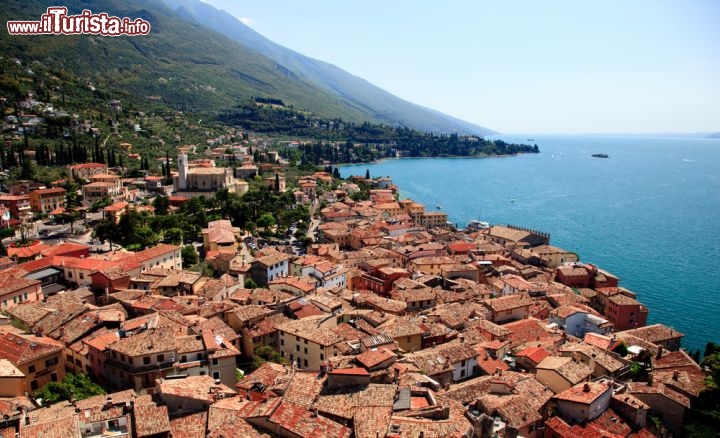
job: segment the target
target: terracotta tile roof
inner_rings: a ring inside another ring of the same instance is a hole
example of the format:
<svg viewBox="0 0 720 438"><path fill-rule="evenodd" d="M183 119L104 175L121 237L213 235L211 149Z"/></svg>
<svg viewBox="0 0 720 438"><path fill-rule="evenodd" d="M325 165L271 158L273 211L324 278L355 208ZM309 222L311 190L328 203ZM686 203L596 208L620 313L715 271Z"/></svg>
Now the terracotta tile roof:
<svg viewBox="0 0 720 438"><path fill-rule="evenodd" d="M477 357L478 355L477 351L469 345L461 344L453 344L451 345L443 345L436 347L405 355L406 359L412 362L426 375L431 376L453 370L453 365L462 361Z"/></svg>
<svg viewBox="0 0 720 438"><path fill-rule="evenodd" d="M669 327L662 324L656 324L643 327L624 331L620 333L633 335L648 342L656 343L684 337L683 334Z"/></svg>
<svg viewBox="0 0 720 438"><path fill-rule="evenodd" d="M244 306L239 306L235 308L231 311L237 318L241 324L246 323L251 320L262 316L272 312L272 311L263 306L255 305L246 305Z"/></svg>
<svg viewBox="0 0 720 438"><path fill-rule="evenodd" d="M575 361L571 357L547 356L541 363L537 365L536 369L550 370L554 371L559 375L566 379L571 384L577 384L591 375L592 370L583 364Z"/></svg>
<svg viewBox="0 0 720 438"><path fill-rule="evenodd" d="M526 357L536 364L540 363L549 355L548 351L541 347L528 347L516 353L516 357Z"/></svg>
<svg viewBox="0 0 720 438"><path fill-rule="evenodd" d="M390 428L396 427L400 429L400 436L405 437L418 437L422 434L426 437L460 437L472 435L473 427L469 421L465 416L465 409L462 405L455 401L438 395L436 398L439 404L448 405L449 409L449 418L442 420L437 420L421 418L417 418L393 415L390 422Z"/></svg>
<svg viewBox="0 0 720 438"><path fill-rule="evenodd" d="M355 412L358 407L378 406L383 407L392 407L394 402L397 386L388 384L372 384L362 386L352 386L337 388L325 388L315 403L311 406L311 410L317 409L320 412L326 414L331 417L342 418L349 421L355 416Z"/></svg>
<svg viewBox="0 0 720 438"><path fill-rule="evenodd" d="M592 345L605 350L612 350L619 343L615 340L614 342L612 337L606 336L591 332L587 332L584 337L583 342L589 345Z"/></svg>
<svg viewBox="0 0 720 438"><path fill-rule="evenodd" d="M281 364L277 364L270 362L264 362L258 369L247 375L235 385L237 389L248 390L257 383L261 383L265 388L269 388L274 385L279 377L287 375L289 371L287 367Z"/></svg>
<svg viewBox="0 0 720 438"><path fill-rule="evenodd" d="M496 313L519 308L527 306L528 307L532 304L532 300L526 299L520 295L511 295L509 296L501 297L482 301L489 309Z"/></svg>
<svg viewBox="0 0 720 438"><path fill-rule="evenodd" d="M612 374L622 369L627 363L616 358L608 352L598 347L584 344L566 344L560 348L560 352L576 352L584 356L596 364L600 366Z"/></svg>
<svg viewBox="0 0 720 438"><path fill-rule="evenodd" d="M248 438L271 438L268 434L258 431L243 418L239 415L235 414L218 425L214 428L208 427L208 438L233 438L237 437Z"/></svg>
<svg viewBox="0 0 720 438"><path fill-rule="evenodd" d="M526 319L504 324L505 328L509 329L511 333L508 338L515 347L525 343L533 343L540 344L544 343L551 344L563 336L559 333L553 333L546 330L544 325L541 321L534 319Z"/></svg>
<svg viewBox="0 0 720 438"><path fill-rule="evenodd" d="M371 349L364 352L356 356L355 360L363 366L368 369L370 369L386 361L390 364L394 362L395 355L390 350L383 348L376 349Z"/></svg>
<svg viewBox="0 0 720 438"><path fill-rule="evenodd" d="M367 305L379 310L389 312L395 314L401 314L405 312L407 308L407 303L404 301L386 298L380 296L373 293L365 292L354 297L355 303L359 305L367 304Z"/></svg>
<svg viewBox="0 0 720 438"><path fill-rule="evenodd" d="M478 353L477 364L480 369L482 369L485 374L491 375L499 370L506 371L510 369L508 365L501 360L493 358L484 348L479 346L475 348Z"/></svg>
<svg viewBox="0 0 720 438"><path fill-rule="evenodd" d="M496 377L492 375L485 375L452 385L442 393L445 397L450 398L466 405L476 400L480 394L489 392L490 385L490 381Z"/></svg>
<svg viewBox="0 0 720 438"><path fill-rule="evenodd" d="M284 393L283 400L305 408L310 408L324 387L325 377L319 379L317 373L309 372L300 372L296 371L293 375L286 388Z"/></svg>
<svg viewBox="0 0 720 438"><path fill-rule="evenodd" d="M676 391L670 387L662 383L653 383L651 386L646 383L636 382L628 382L628 393L642 399L644 394L659 394L674 402L683 406L688 409L691 409L690 398Z"/></svg>
<svg viewBox="0 0 720 438"><path fill-rule="evenodd" d="M600 382L586 382L571 387L555 395L554 398L559 400L583 404L590 404L596 400L599 397L607 392L613 390L607 384Z"/></svg>
<svg viewBox="0 0 720 438"><path fill-rule="evenodd" d="M157 434L170 432L172 430L169 419L167 406L157 406L154 404L149 404L138 407L137 403L134 407L135 425L136 436L140 438Z"/></svg>
<svg viewBox="0 0 720 438"><path fill-rule="evenodd" d="M320 416L316 416L311 412L304 408L288 402L283 402L273 413L269 419L270 422L276 424L286 431L299 437L316 438L349 438L352 432L352 430L338 423Z"/></svg>
<svg viewBox="0 0 720 438"><path fill-rule="evenodd" d="M205 437L207 430L207 412L199 412L175 418L170 420L171 431L173 438L190 438Z"/></svg>
<svg viewBox="0 0 720 438"><path fill-rule="evenodd" d="M285 323L278 326L279 330L291 335L297 336L323 346L329 346L342 341L344 339L328 327L318 325L325 320L325 315L322 316L315 316L295 321Z"/></svg>
<svg viewBox="0 0 720 438"><path fill-rule="evenodd" d="M382 406L360 406L355 409L353 420L354 434L355 438L377 438L377 431L388 431L392 414L392 407Z"/></svg>
<svg viewBox="0 0 720 438"><path fill-rule="evenodd" d="M175 336L174 332L166 328L162 328L152 329L152 328L120 340L107 347L112 350L131 357L168 352L176 351Z"/></svg>
<svg viewBox="0 0 720 438"><path fill-rule="evenodd" d="M0 296L18 291L26 288L33 287L42 283L38 280L33 280L15 277L8 275L3 271L0 275Z"/></svg>
<svg viewBox="0 0 720 438"><path fill-rule="evenodd" d="M20 437L25 438L66 438L70 436L80 436L80 430L77 416L74 415L59 419L50 419L46 421L35 423L31 422L30 426L21 424L19 428L20 432Z"/></svg>
<svg viewBox="0 0 720 438"><path fill-rule="evenodd" d="M120 257L124 265L129 266L135 264L142 264L150 260L163 255L173 253L180 250L180 246L165 244L159 244L156 246L139 252L126 254Z"/></svg>
<svg viewBox="0 0 720 438"><path fill-rule="evenodd" d="M61 194L66 192L66 190L62 188L47 188L45 189L40 189L32 191L31 193L35 193L39 195L56 194Z"/></svg>
<svg viewBox="0 0 720 438"><path fill-rule="evenodd" d="M18 365L30 362L62 351L63 346L49 338L33 336L21 336L11 333L5 333L0 336L0 358L9 360L14 365Z"/></svg>
<svg viewBox="0 0 720 438"><path fill-rule="evenodd" d="M102 352L106 350L107 346L119 340L120 338L117 330L109 330L104 328L91 334L82 340L83 343L85 343L95 349Z"/></svg>
<svg viewBox="0 0 720 438"><path fill-rule="evenodd" d="M420 325L419 321L407 318L399 317L390 320L377 327L377 330L395 339L403 337L418 335L422 335L425 331Z"/></svg>

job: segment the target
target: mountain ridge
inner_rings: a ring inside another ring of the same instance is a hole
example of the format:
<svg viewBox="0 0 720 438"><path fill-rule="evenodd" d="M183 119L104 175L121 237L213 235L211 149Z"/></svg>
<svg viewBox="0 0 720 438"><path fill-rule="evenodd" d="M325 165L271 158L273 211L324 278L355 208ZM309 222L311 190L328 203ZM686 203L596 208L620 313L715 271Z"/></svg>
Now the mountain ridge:
<svg viewBox="0 0 720 438"><path fill-rule="evenodd" d="M369 112L377 121L426 131L433 130L442 133L458 132L472 134L486 135L495 134L495 131L447 115L436 110L418 105L393 95L362 78L327 62L309 57L280 45L263 36L227 12L199 0L162 0L165 4L174 9L182 16L188 17L229 37L251 49L261 53L276 61L280 65L298 73L313 83L342 97L350 106ZM401 117L397 117L397 112L409 112L429 123L431 118L438 118L450 125L454 125L457 129L449 131L438 126L420 126L416 123L409 123Z"/></svg>
<svg viewBox="0 0 720 438"><path fill-rule="evenodd" d="M363 80L322 61L313 60L269 41L228 14L223 15L211 6L207 13L222 19L250 35L245 43L215 30L198 20L192 8L204 5L190 2L177 2L167 5L161 1L139 0L67 0L64 4L72 15L85 9L133 19L142 18L151 23L149 35L137 36L103 37L90 35L55 36L12 36L5 32L0 33L0 52L5 63L15 58L45 65L59 72L68 71L87 80L88 85L129 104L142 102L143 108L149 101L177 109L217 113L257 96L275 98L328 119L337 118L358 123L366 121L408 127L426 132L449 133L453 132L486 135L491 131L403 101ZM0 20L38 20L50 5L40 0L9 0L0 9ZM253 45L274 55L274 59L249 46Z"/></svg>

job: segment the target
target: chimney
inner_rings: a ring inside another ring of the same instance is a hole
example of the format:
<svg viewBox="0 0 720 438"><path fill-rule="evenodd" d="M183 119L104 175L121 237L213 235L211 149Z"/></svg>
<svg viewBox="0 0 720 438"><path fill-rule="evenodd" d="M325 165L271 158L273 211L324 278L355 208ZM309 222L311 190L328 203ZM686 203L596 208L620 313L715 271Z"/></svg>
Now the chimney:
<svg viewBox="0 0 720 438"><path fill-rule="evenodd" d="M656 359L661 359L663 354L663 348L664 347L660 346L658 348L657 356L656 354Z"/></svg>
<svg viewBox="0 0 720 438"><path fill-rule="evenodd" d="M583 386L583 392L590 392L590 387L589 383L585 383Z"/></svg>
<svg viewBox="0 0 720 438"><path fill-rule="evenodd" d="M653 382L653 376L651 372L649 375L648 373L648 377L647 384L648 386L652 386Z"/></svg>

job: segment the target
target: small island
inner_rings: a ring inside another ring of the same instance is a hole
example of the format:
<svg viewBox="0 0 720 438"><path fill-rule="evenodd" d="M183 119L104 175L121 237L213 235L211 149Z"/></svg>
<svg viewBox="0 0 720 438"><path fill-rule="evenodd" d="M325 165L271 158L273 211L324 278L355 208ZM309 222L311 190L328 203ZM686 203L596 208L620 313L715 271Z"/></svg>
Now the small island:
<svg viewBox="0 0 720 438"><path fill-rule="evenodd" d="M605 154L593 154L592 157L599 158L609 158L609 155Z"/></svg>

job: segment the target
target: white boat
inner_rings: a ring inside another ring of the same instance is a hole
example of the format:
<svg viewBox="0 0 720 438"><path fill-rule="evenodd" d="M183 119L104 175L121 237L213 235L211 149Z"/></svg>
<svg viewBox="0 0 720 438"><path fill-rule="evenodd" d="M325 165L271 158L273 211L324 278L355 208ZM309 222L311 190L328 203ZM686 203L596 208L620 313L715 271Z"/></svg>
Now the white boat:
<svg viewBox="0 0 720 438"><path fill-rule="evenodd" d="M471 230L474 231L488 229L490 228L490 224L488 222L477 220L470 220L467 225L467 230Z"/></svg>

